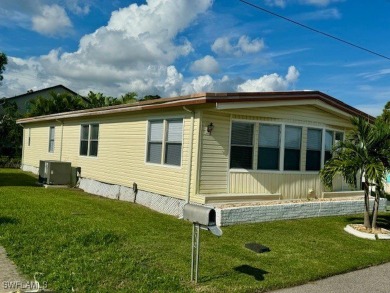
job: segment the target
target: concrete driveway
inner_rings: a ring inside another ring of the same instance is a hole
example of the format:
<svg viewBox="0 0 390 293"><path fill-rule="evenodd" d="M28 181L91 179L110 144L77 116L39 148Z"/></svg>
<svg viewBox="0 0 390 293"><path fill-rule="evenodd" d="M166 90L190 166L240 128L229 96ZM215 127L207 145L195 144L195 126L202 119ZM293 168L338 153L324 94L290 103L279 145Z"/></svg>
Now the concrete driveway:
<svg viewBox="0 0 390 293"><path fill-rule="evenodd" d="M273 291L271 293L352 293L364 293L368 292L373 293L390 293L390 263L380 265L344 274L335 276L325 279L316 281L303 285L295 287Z"/></svg>

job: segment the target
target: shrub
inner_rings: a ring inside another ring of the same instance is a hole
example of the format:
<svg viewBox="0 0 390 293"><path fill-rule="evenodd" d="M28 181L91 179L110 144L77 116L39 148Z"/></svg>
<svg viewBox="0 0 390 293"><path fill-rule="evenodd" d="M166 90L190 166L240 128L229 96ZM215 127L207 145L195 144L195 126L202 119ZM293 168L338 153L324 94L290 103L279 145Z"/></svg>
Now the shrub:
<svg viewBox="0 0 390 293"><path fill-rule="evenodd" d="M5 156L1 156L3 157L0 157L0 168L20 168L21 164L21 158L14 158Z"/></svg>

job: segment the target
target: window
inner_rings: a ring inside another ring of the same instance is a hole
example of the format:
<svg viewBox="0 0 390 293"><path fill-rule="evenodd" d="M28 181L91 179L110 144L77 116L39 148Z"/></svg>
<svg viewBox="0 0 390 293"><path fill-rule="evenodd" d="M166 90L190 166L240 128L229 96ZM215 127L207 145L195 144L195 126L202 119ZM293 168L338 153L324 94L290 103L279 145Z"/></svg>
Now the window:
<svg viewBox="0 0 390 293"><path fill-rule="evenodd" d="M48 151L52 153L54 152L55 138L55 127L53 126L51 126L49 130L49 144ZM29 137L29 143L30 141L30 135Z"/></svg>
<svg viewBox="0 0 390 293"><path fill-rule="evenodd" d="M253 133L254 125L253 123L233 122L232 125L231 138L230 161L230 168L235 168L252 169L253 151Z"/></svg>
<svg viewBox="0 0 390 293"><path fill-rule="evenodd" d="M342 132L326 131L325 136L325 160L324 158L325 164L332 156L332 154L333 146L341 141L345 140L344 139L344 133Z"/></svg>
<svg viewBox="0 0 390 293"><path fill-rule="evenodd" d="M284 153L284 170L300 170L300 160L301 142L301 138L302 128L293 126L285 126L285 146Z"/></svg>
<svg viewBox="0 0 390 293"><path fill-rule="evenodd" d="M149 121L147 155L146 161L150 163L162 164L163 163L169 165L180 166L181 164L182 143L183 127L183 119L169 119L165 120L157 120Z"/></svg>
<svg viewBox="0 0 390 293"><path fill-rule="evenodd" d="M321 169L321 161L322 139L322 130L320 129L311 129L309 128L307 132L307 137L306 158L306 171L317 171Z"/></svg>
<svg viewBox="0 0 390 293"><path fill-rule="evenodd" d="M149 122L149 130L148 147L148 151L147 162L156 163L160 164L161 162L162 147L163 137L163 120L159 120L157 121L153 121Z"/></svg>
<svg viewBox="0 0 390 293"><path fill-rule="evenodd" d="M280 125L274 125L260 124L259 127L258 157L257 168L265 170L279 170L279 165L280 143Z"/></svg>
<svg viewBox="0 0 390 293"><path fill-rule="evenodd" d="M324 161L325 163L332 157L333 139L334 132L332 131L328 131L328 129L325 133L325 157Z"/></svg>
<svg viewBox="0 0 390 293"><path fill-rule="evenodd" d="M99 124L88 124L84 125L81 125L80 146L80 155L85 156L97 156L98 152L98 148L99 128Z"/></svg>
<svg viewBox="0 0 390 293"><path fill-rule="evenodd" d="M167 120L167 136L165 148L166 148L165 153L165 163L170 165L174 165L181 166L181 160L182 138L182 132L183 120Z"/></svg>
<svg viewBox="0 0 390 293"><path fill-rule="evenodd" d="M29 128L28 131L28 146L32 145L31 144L31 128Z"/></svg>

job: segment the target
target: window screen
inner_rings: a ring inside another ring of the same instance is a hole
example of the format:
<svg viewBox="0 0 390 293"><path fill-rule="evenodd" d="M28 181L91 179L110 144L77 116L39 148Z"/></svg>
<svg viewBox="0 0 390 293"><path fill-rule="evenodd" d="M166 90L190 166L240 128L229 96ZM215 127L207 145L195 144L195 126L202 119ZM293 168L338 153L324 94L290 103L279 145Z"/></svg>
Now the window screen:
<svg viewBox="0 0 390 293"><path fill-rule="evenodd" d="M89 125L83 125L81 126L80 151L80 155L88 156L88 149L89 131Z"/></svg>
<svg viewBox="0 0 390 293"><path fill-rule="evenodd" d="M278 170L279 168L280 139L280 125L273 125L259 124L258 161L258 169L271 170Z"/></svg>
<svg viewBox="0 0 390 293"><path fill-rule="evenodd" d="M90 124L91 133L90 138L89 155L92 156L97 156L98 152L98 147L99 129L99 125L97 124L92 124L91 126Z"/></svg>
<svg viewBox="0 0 390 293"><path fill-rule="evenodd" d="M234 122L232 123L231 138L230 163L230 168L237 168L252 169L253 149L253 134L254 124L252 123Z"/></svg>
<svg viewBox="0 0 390 293"><path fill-rule="evenodd" d="M85 125L81 125L80 144L80 155L85 156L97 156L98 154L99 129L99 124L87 124Z"/></svg>
<svg viewBox="0 0 390 293"><path fill-rule="evenodd" d="M300 170L300 158L301 140L301 136L302 128L293 126L285 126L285 143L284 166L284 170Z"/></svg>
<svg viewBox="0 0 390 293"><path fill-rule="evenodd" d="M55 136L55 127L53 126L51 126L49 130L49 146L48 151L50 152L54 152Z"/></svg>
<svg viewBox="0 0 390 293"><path fill-rule="evenodd" d="M333 139L334 132L332 131L328 131L328 129L325 133L325 162L326 162L332 157Z"/></svg>
<svg viewBox="0 0 390 293"><path fill-rule="evenodd" d="M307 134L307 138L306 159L306 170L309 171L317 171L321 169L321 160L322 138L322 130L320 129L308 129Z"/></svg>
<svg viewBox="0 0 390 293"><path fill-rule="evenodd" d="M174 165L181 166L182 138L183 124L183 120L182 119L178 120L167 120L167 136L165 154L165 163L170 165Z"/></svg>
<svg viewBox="0 0 390 293"><path fill-rule="evenodd" d="M147 162L156 163L161 164L162 145L163 135L163 120L157 120L155 121L150 121L149 124L149 132L148 147Z"/></svg>

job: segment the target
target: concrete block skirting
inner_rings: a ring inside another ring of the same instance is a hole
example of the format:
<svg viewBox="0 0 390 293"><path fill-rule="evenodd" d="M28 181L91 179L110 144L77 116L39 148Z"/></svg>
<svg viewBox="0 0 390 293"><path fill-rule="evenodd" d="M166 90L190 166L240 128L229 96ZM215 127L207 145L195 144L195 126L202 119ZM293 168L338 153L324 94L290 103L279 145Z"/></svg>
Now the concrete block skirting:
<svg viewBox="0 0 390 293"><path fill-rule="evenodd" d="M241 223L247 223L264 222L278 220L294 219L315 217L344 215L362 213L364 208L364 199L358 200L345 200L325 201L294 203L283 203L264 205L248 206L244 207L216 208L217 226L226 226ZM385 211L386 207L386 199L381 198L379 208L380 211ZM373 200L371 200L369 205L373 206Z"/></svg>

